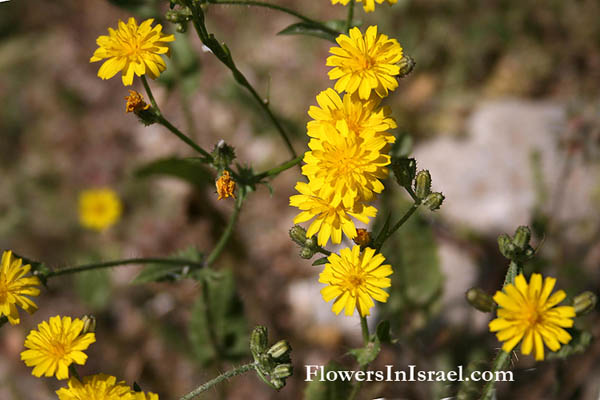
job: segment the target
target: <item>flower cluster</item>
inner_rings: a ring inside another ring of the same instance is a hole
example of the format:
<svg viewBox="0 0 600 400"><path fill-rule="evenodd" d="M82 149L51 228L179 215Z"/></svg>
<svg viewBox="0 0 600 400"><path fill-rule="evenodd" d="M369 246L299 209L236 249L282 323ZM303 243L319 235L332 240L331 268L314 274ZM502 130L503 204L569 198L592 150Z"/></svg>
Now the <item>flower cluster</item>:
<svg viewBox="0 0 600 400"><path fill-rule="evenodd" d="M356 0L357 2L361 2L363 3L363 7L365 12L373 12L375 9L375 3L380 4L381 4L385 1L386 1L390 4L389 5L395 4L399 1L397 0ZM331 3L335 5L336 4L340 3L345 6L346 5L351 1L349 0L331 0Z"/></svg>

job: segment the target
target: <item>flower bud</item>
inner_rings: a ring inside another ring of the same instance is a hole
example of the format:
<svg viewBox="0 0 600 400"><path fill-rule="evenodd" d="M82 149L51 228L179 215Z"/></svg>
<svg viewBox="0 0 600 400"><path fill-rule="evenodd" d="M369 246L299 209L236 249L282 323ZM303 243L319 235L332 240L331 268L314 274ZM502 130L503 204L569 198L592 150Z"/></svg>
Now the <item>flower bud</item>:
<svg viewBox="0 0 600 400"><path fill-rule="evenodd" d="M285 386L285 382L283 380L276 378L274 378L270 380L270 382L276 390L279 390Z"/></svg>
<svg viewBox="0 0 600 400"><path fill-rule="evenodd" d="M266 327L258 325L260 326L255 327L251 334L250 343L250 348L252 353L255 358L266 351L268 344L268 332Z"/></svg>
<svg viewBox="0 0 600 400"><path fill-rule="evenodd" d="M226 143L224 140L220 140L215 146L211 154L213 158L213 165L219 170L227 168L234 161L236 157L234 148Z"/></svg>
<svg viewBox="0 0 600 400"><path fill-rule="evenodd" d="M299 245L303 247L307 245L306 230L302 227L299 225L294 225L289 231L289 235L292 240Z"/></svg>
<svg viewBox="0 0 600 400"><path fill-rule="evenodd" d="M438 210L443 202L445 198L445 197L442 193L438 192L433 192L435 193L431 193L425 198L424 203L432 211Z"/></svg>
<svg viewBox="0 0 600 400"><path fill-rule="evenodd" d="M84 324L84 325L80 335L84 335L87 333L94 333L96 329L96 319L94 316L90 315L86 315L81 318Z"/></svg>
<svg viewBox="0 0 600 400"><path fill-rule="evenodd" d="M512 243L520 249L524 250L528 247L531 236L531 232L528 226L519 226L515 232L514 238Z"/></svg>
<svg viewBox="0 0 600 400"><path fill-rule="evenodd" d="M271 376L276 379L284 379L292 375L293 373L293 366L290 364L285 363L287 364L280 364L275 367L272 372Z"/></svg>
<svg viewBox="0 0 600 400"><path fill-rule="evenodd" d="M470 288L466 293L466 298L469 304L478 310L486 313L494 311L495 307L495 303L491 296L490 296L480 288Z"/></svg>
<svg viewBox="0 0 600 400"><path fill-rule="evenodd" d="M286 340L280 340L272 346L271 346L267 352L267 353L271 358L275 359L279 359L287 355L291 352L291 347L288 341Z"/></svg>
<svg viewBox="0 0 600 400"><path fill-rule="evenodd" d="M410 187L415 176L416 172L416 162L414 158L401 158L399 159L394 159L392 163L391 168L398 184L403 187Z"/></svg>
<svg viewBox="0 0 600 400"><path fill-rule="evenodd" d="M573 300L573 306L575 310L576 315L579 316L587 314L596 308L597 302L597 295L590 291L586 291L577 296Z"/></svg>
<svg viewBox="0 0 600 400"><path fill-rule="evenodd" d="M301 258L306 259L310 259L314 256L315 252L315 251L308 247L302 247L299 254Z"/></svg>
<svg viewBox="0 0 600 400"><path fill-rule="evenodd" d="M318 247L317 238L316 240L315 236L313 236L309 238L306 238L305 245L305 247L307 247L313 250L316 250Z"/></svg>
<svg viewBox="0 0 600 400"><path fill-rule="evenodd" d="M416 64L416 63L412 57L408 56L404 55L398 64L400 70L397 78L401 78L405 77L411 73L414 68Z"/></svg>
<svg viewBox="0 0 600 400"><path fill-rule="evenodd" d="M516 246L513 244L512 240L509 235L505 234L501 234L498 238L498 243L499 249L502 255L508 259L512 259L515 258L517 250Z"/></svg>
<svg viewBox="0 0 600 400"><path fill-rule="evenodd" d="M415 182L415 194L420 200L424 200L431 192L431 178L430 174L428 170L422 170L416 175Z"/></svg>

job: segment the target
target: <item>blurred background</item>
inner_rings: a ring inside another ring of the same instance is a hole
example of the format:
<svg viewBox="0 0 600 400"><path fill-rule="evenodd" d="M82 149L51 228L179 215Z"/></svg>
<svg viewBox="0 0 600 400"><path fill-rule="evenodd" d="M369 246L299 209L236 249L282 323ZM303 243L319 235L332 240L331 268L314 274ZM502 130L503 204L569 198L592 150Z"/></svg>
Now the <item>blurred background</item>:
<svg viewBox="0 0 600 400"><path fill-rule="evenodd" d="M368 15L357 5L356 18L399 40L406 52L418 62L415 69L386 100L398 122L399 152L416 157L419 168L431 170L434 188L447 196L441 211L418 214L382 250L395 269L390 301L375 314L390 319L398 344L385 347L372 368L393 364L399 370L413 363L420 369L486 368L500 345L486 327L491 316L472 309L464 299L464 291L476 285L493 294L502 284L508 263L497 250L496 237L521 225L532 226L538 254L525 270L558 277L557 287L573 296L585 290L600 291L600 3L596 0L548 1L400 0L393 6L381 5ZM161 125L145 127L131 114L124 113L126 92L118 76L105 82L95 76L100 65L88 63L98 37L130 16L159 18L169 33L176 27L163 19L168 1L90 1L60 0L37 2L15 0L0 4L0 247L56 267L118 258L173 255L182 250L210 252L233 209L233 201L216 201L213 172L184 180L155 173L153 160L194 154ZM98 319L97 339L80 374L107 373L160 394L161 399L175 399L233 365L249 360L245 335L257 324L268 326L271 340L289 339L296 372L279 394L248 373L202 397L208 399L303 399L304 365L334 362L356 369L348 350L361 346L359 317L335 316L319 296L318 268L298 256L298 247L286 236L297 211L287 205L300 171L291 168L272 181L273 195L263 185L247 199L232 241L216 264L228 309L219 318L224 327L235 326L215 352L206 341L201 284L192 280L138 284L132 283L143 266L131 266L51 280L37 301L40 311L0 330L0 400L54 399L58 381L35 378L19 358L27 332L54 314L77 316L93 313ZM288 160L286 148L266 118L215 57L204 51L191 26L187 34L177 33L167 71L152 86L163 113L207 150L223 139L235 148L239 162L261 171ZM230 48L238 66L286 124L298 153L306 151L306 112L319 92L331 86L325 62L331 43L315 37L275 35L296 19L267 9L213 5L207 11L207 27ZM600 391L600 343L594 340L572 357L535 364L531 356L515 360L515 382L498 384L498 399L598 399ZM124 216L116 226L100 234L80 228L77 217L77 197L80 190L107 185L117 191L125 204ZM476 398L477 386L416 382L365 384L363 398L417 399ZM346 9L328 1L272 0L320 20L344 19ZM380 218L401 216L411 204L391 179L379 201ZM598 313L577 319L577 328L597 337L600 333ZM137 79L133 88L143 92Z"/></svg>

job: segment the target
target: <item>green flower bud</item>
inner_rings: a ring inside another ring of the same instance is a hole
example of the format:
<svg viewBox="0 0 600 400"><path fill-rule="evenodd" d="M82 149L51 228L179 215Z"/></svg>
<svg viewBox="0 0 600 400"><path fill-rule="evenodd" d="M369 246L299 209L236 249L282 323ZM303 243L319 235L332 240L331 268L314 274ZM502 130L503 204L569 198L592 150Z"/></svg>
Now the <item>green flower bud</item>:
<svg viewBox="0 0 600 400"><path fill-rule="evenodd" d="M90 315L87 315L83 316L82 321L84 322L84 326L80 334L80 335L84 335L87 333L94 333L96 329L96 319L94 316Z"/></svg>
<svg viewBox="0 0 600 400"><path fill-rule="evenodd" d="M415 182L415 194L420 200L424 200L431 192L431 178L430 174L428 170L422 170L416 175Z"/></svg>
<svg viewBox="0 0 600 400"><path fill-rule="evenodd" d="M315 236L311 236L313 237L308 238L307 237L304 245L309 248L313 250L315 250L319 247L318 246L317 240Z"/></svg>
<svg viewBox="0 0 600 400"><path fill-rule="evenodd" d="M266 327L262 326L256 326L252 332L250 340L250 348L253 355L255 359L257 358L267 350L268 342L268 332Z"/></svg>
<svg viewBox="0 0 600 400"><path fill-rule="evenodd" d="M499 249L502 255L508 259L512 259L516 257L517 249L513 243L511 238L507 234L503 234L498 237L498 243Z"/></svg>
<svg viewBox="0 0 600 400"><path fill-rule="evenodd" d="M292 375L293 373L293 367L291 364L287 363L285 364L280 364L275 367L272 372L271 376L277 379L284 379Z"/></svg>
<svg viewBox="0 0 600 400"><path fill-rule="evenodd" d="M307 245L306 231L304 228L299 225L294 225L289 231L289 235L292 240L299 245L303 247Z"/></svg>
<svg viewBox="0 0 600 400"><path fill-rule="evenodd" d="M234 148L226 143L224 140L220 140L215 146L211 154L213 158L213 164L217 169L221 170L229 167L230 164L234 161L236 157Z"/></svg>
<svg viewBox="0 0 600 400"><path fill-rule="evenodd" d="M597 295L590 291L586 291L577 296L573 300L573 306L575 310L576 315L579 316L587 314L596 308L597 302Z"/></svg>
<svg viewBox="0 0 600 400"><path fill-rule="evenodd" d="M431 193L425 198L424 203L432 211L438 210L443 202L445 198L445 197L442 193L438 192L433 192L435 193Z"/></svg>
<svg viewBox="0 0 600 400"><path fill-rule="evenodd" d="M414 158L402 158L398 159L394 159L392 163L391 168L398 184L403 187L411 187L413 181L415 177L416 171L416 162Z"/></svg>
<svg viewBox="0 0 600 400"><path fill-rule="evenodd" d="M283 380L276 378L274 378L270 380L270 382L276 390L279 390L285 386L285 382Z"/></svg>
<svg viewBox="0 0 600 400"><path fill-rule="evenodd" d="M531 236L531 232L528 226L519 226L515 232L513 241L514 245L518 247L519 249L524 250L528 247Z"/></svg>
<svg viewBox="0 0 600 400"><path fill-rule="evenodd" d="M179 22L181 23L177 23L176 27L176 31L179 33L185 33L187 30L187 23L185 22Z"/></svg>
<svg viewBox="0 0 600 400"><path fill-rule="evenodd" d="M401 78L405 77L411 73L414 68L416 64L416 63L412 57L408 56L404 55L398 64L400 70L397 78Z"/></svg>
<svg viewBox="0 0 600 400"><path fill-rule="evenodd" d="M314 256L315 252L313 249L306 247L302 247L299 254L301 258L306 259L310 259Z"/></svg>
<svg viewBox="0 0 600 400"><path fill-rule="evenodd" d="M272 346L271 346L267 352L267 353L271 358L275 359L279 359L287 355L291 352L291 347L288 341L286 340L280 340Z"/></svg>
<svg viewBox="0 0 600 400"><path fill-rule="evenodd" d="M480 288L470 288L466 293L466 298L469 304L478 310L486 313L493 312L496 307L495 303L491 296L490 296Z"/></svg>

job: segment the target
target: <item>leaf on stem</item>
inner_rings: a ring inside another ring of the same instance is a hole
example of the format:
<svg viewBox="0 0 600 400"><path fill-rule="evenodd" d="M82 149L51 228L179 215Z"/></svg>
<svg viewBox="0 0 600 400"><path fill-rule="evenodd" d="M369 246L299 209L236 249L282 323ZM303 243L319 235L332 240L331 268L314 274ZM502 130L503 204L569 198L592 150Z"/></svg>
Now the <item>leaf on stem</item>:
<svg viewBox="0 0 600 400"><path fill-rule="evenodd" d="M191 184L200 189L204 188L209 184L213 184L213 178L201 159L195 158L177 158L171 157L153 161L139 168L135 172L135 176L139 178L143 178L151 176L160 175L178 178Z"/></svg>
<svg viewBox="0 0 600 400"><path fill-rule="evenodd" d="M336 36L331 31L327 30L321 25L313 23L307 22L298 22L300 23L295 23L287 27L278 33L278 35L300 35L311 36L321 38L335 43Z"/></svg>
<svg viewBox="0 0 600 400"><path fill-rule="evenodd" d="M175 265L156 263L158 264L148 264L132 281L133 284L142 284L150 282L176 281L190 277L195 273L197 274L202 269L194 268L187 264ZM204 255L193 246L178 252L170 257L174 259L180 259L194 261L199 263L203 262Z"/></svg>

